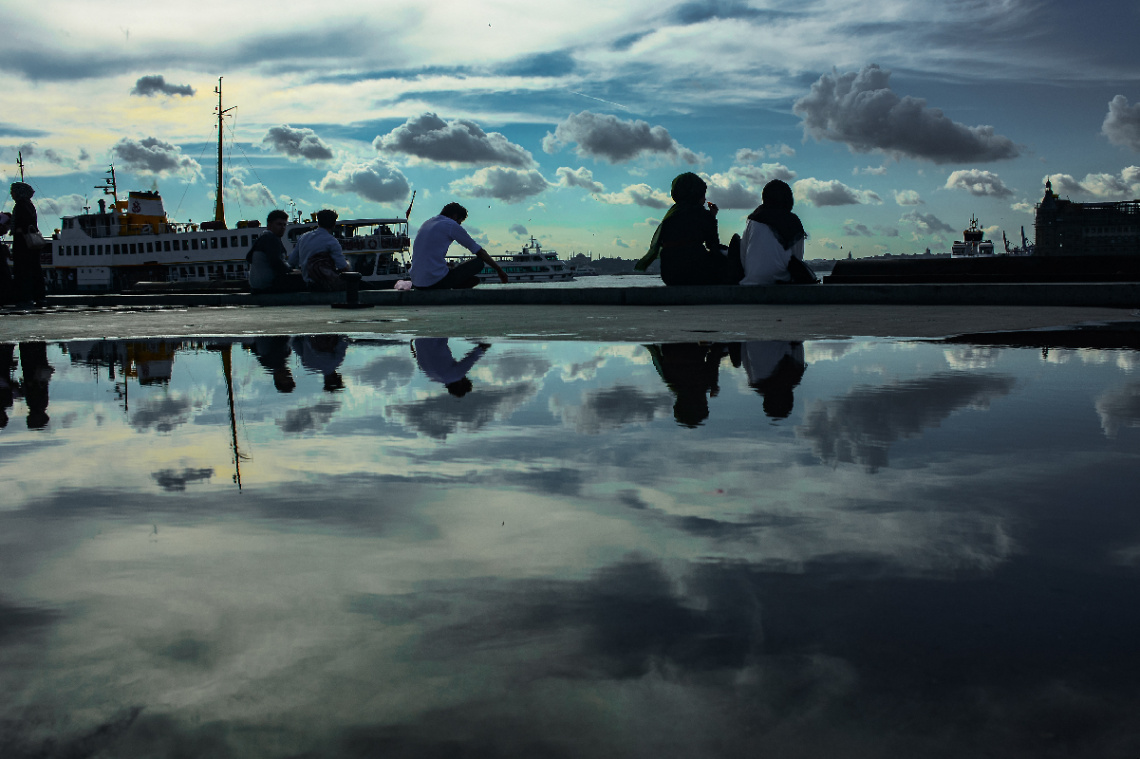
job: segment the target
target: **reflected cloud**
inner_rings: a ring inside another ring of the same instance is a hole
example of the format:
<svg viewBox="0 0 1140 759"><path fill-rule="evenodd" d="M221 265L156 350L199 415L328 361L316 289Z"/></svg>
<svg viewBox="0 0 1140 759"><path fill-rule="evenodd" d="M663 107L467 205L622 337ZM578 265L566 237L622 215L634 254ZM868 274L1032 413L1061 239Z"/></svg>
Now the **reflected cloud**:
<svg viewBox="0 0 1140 759"><path fill-rule="evenodd" d="M141 408L130 413L130 424L138 431L144 431L152 428L161 433L169 432L190 421L195 405L190 398L176 394L171 394L146 399L140 403Z"/></svg>
<svg viewBox="0 0 1140 759"><path fill-rule="evenodd" d="M169 492L181 492L186 490L187 485L191 483L211 480L215 471L211 468L203 468L197 469L187 468L180 471L169 469L159 470L151 475L161 488Z"/></svg>
<svg viewBox="0 0 1140 759"><path fill-rule="evenodd" d="M1121 429L1140 427L1140 382L1132 382L1103 392L1094 402L1105 436L1111 439L1116 438Z"/></svg>
<svg viewBox="0 0 1140 759"><path fill-rule="evenodd" d="M998 361L1002 353L1001 349L986 347L958 347L945 349L943 353L949 366L956 370L975 370L992 368Z"/></svg>
<svg viewBox="0 0 1140 759"><path fill-rule="evenodd" d="M333 416L340 408L340 401L323 401L314 405L291 409L285 413L284 418L277 420L276 424L284 433L293 434L301 434L318 431L328 425Z"/></svg>
<svg viewBox="0 0 1140 759"><path fill-rule="evenodd" d="M1017 382L1010 376L951 373L879 387L860 386L841 398L829 401L814 401L805 416L804 423L796 429L796 436L811 441L816 454L824 462L860 463L872 471L888 465L888 449L897 441L919 435L925 429L937 426L957 410L968 408L986 408L993 399L1009 394Z"/></svg>
<svg viewBox="0 0 1140 759"><path fill-rule="evenodd" d="M349 376L361 383L375 388L387 394L409 384L415 372L415 365L411 358L401 355L385 355L369 362L361 368L348 372Z"/></svg>
<svg viewBox="0 0 1140 759"><path fill-rule="evenodd" d="M506 419L514 410L535 396L539 389L532 383L520 383L512 386L490 389L480 388L461 397L450 395L437 395L412 403L391 405L387 407L387 416L399 422L409 429L435 439L444 440L449 436L458 432L470 433L483 429L493 421Z"/></svg>
<svg viewBox="0 0 1140 759"><path fill-rule="evenodd" d="M639 388L631 386L617 386L582 393L579 405L567 405L557 395L550 399L550 409L564 424L583 434L594 435L628 425L647 424L666 415L672 407L671 397L663 393L648 393Z"/></svg>
<svg viewBox="0 0 1140 759"><path fill-rule="evenodd" d="M504 355L495 355L489 360L482 363L471 375L489 384L508 384L524 381L540 381L552 369L552 362L541 356L528 353L511 353Z"/></svg>

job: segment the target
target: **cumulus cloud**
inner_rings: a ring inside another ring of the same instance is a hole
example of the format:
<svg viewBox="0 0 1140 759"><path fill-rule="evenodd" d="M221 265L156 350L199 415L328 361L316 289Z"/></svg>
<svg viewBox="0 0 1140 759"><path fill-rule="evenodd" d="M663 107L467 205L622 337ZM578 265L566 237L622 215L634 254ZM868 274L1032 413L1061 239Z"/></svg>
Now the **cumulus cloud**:
<svg viewBox="0 0 1140 759"><path fill-rule="evenodd" d="M467 196L492 198L509 203L517 203L542 193L551 184L536 170L521 170L496 166L480 169L472 175L452 182L449 186L452 192Z"/></svg>
<svg viewBox="0 0 1140 759"><path fill-rule="evenodd" d="M894 191L894 197L897 204L901 206L911 206L925 204L918 192L913 190Z"/></svg>
<svg viewBox="0 0 1140 759"><path fill-rule="evenodd" d="M852 170L852 174L856 176L862 174L866 175L881 176L886 175L888 169L884 166L876 167L866 166L868 167L856 167Z"/></svg>
<svg viewBox="0 0 1140 759"><path fill-rule="evenodd" d="M630 246L625 241L620 238L615 238L612 243L616 247L628 249Z"/></svg>
<svg viewBox="0 0 1140 759"><path fill-rule="evenodd" d="M1112 144L1130 148L1131 150L1140 152L1140 103L1130 106L1128 100L1122 95L1116 95L1109 104L1109 110L1102 125L1102 132Z"/></svg>
<svg viewBox="0 0 1140 759"><path fill-rule="evenodd" d="M508 231L521 238L525 238L529 236L529 232L525 226L521 224L515 224L509 227Z"/></svg>
<svg viewBox="0 0 1140 759"><path fill-rule="evenodd" d="M589 111L583 111L576 114L572 114L556 126L554 133L548 133L543 140L543 150L548 153L555 153L565 145L573 144L577 155L617 164L640 157L656 157L693 164L701 163L701 156L677 142L663 126L651 126L643 120L623 120L608 114L596 114Z"/></svg>
<svg viewBox="0 0 1140 759"><path fill-rule="evenodd" d="M197 91L189 85L179 85L171 83L167 83L162 75L147 75L139 78L130 92L130 95L150 97L158 95L193 97Z"/></svg>
<svg viewBox="0 0 1140 759"><path fill-rule="evenodd" d="M1068 174L1054 174L1046 176L1044 180L1052 183L1053 191L1062 197L1071 195L1086 194L1105 199L1126 199L1140 196L1140 166L1130 166L1123 169L1119 174L1097 173L1089 173L1081 181Z"/></svg>
<svg viewBox="0 0 1140 759"><path fill-rule="evenodd" d="M312 184L318 191L342 194L351 193L378 203L385 203L404 199L408 194L410 187L407 179L400 170L382 159L378 158L366 163L347 163L338 170L328 172L320 182Z"/></svg>
<svg viewBox="0 0 1140 759"><path fill-rule="evenodd" d="M794 182L793 190L796 196L817 207L849 205L856 204L879 204L883 201L878 194L872 191L854 189L836 180L825 181L814 178L808 178Z"/></svg>
<svg viewBox="0 0 1140 759"><path fill-rule="evenodd" d="M952 234L957 233L955 229L942 221L932 214L923 214L917 211L913 211L900 217L900 223L912 224L920 234L930 234L943 233Z"/></svg>
<svg viewBox="0 0 1140 759"><path fill-rule="evenodd" d="M568 167L559 167L556 172L559 179L558 185L565 187L577 187L585 189L589 192L595 194L601 193L605 191L605 186L594 180L593 175L591 171L583 167L576 169L572 169Z"/></svg>
<svg viewBox="0 0 1140 759"><path fill-rule="evenodd" d="M85 203L84 197L78 194L71 194L52 198L36 198L35 202L37 211L41 217L50 216L76 215L82 211Z"/></svg>
<svg viewBox="0 0 1140 759"><path fill-rule="evenodd" d="M782 157L792 157L796 155L796 151L788 145L782 144L769 145L762 148L755 149L751 148L742 148L737 150L735 154L735 161L740 164L749 164L754 163L767 157L777 158Z"/></svg>
<svg viewBox="0 0 1140 759"><path fill-rule="evenodd" d="M637 205L650 208L661 209L667 208L672 205L672 199L668 194L654 189L643 183L625 187L621 192L599 195L597 197L599 201L609 204L620 205Z"/></svg>
<svg viewBox="0 0 1140 759"><path fill-rule="evenodd" d="M201 174L201 166L196 160L182 154L180 147L154 137L148 137L141 140L122 138L112 148L112 154L121 166L132 171L158 175L181 174L189 176L197 176Z"/></svg>
<svg viewBox="0 0 1140 759"><path fill-rule="evenodd" d="M984 197L1012 197L1013 192L1006 187L998 175L992 172L978 169L957 170L950 174L945 184L945 189L963 189L975 196Z"/></svg>
<svg viewBox="0 0 1140 759"><path fill-rule="evenodd" d="M907 96L901 98L889 88L890 73L871 63L858 72L824 74L811 88L811 92L796 102L793 111L802 118L804 133L818 140L829 140L844 143L855 153L878 151L894 158L908 157L940 164L962 162L981 162L1014 158L1020 155L1016 145L1006 137L995 134L992 126L969 127L951 120L940 109L929 107L925 100Z"/></svg>
<svg viewBox="0 0 1140 759"><path fill-rule="evenodd" d="M852 219L849 219L844 222L844 236L865 236L870 237L874 236L874 232L864 224L859 223Z"/></svg>
<svg viewBox="0 0 1140 759"><path fill-rule="evenodd" d="M483 165L496 164L509 167L529 169L537 165L530 152L496 132L486 132L475 122L463 119L446 121L434 113L426 112L410 119L387 134L376 137L372 144L378 151L404 154L423 160L462 165Z"/></svg>
<svg viewBox="0 0 1140 759"><path fill-rule="evenodd" d="M52 148L40 149L36 142L26 142L17 145L12 149L14 153L20 154L25 161L41 159L51 164L67 168L76 169L80 168L80 164L90 159L90 154L81 147L77 159L67 156Z"/></svg>
<svg viewBox="0 0 1140 759"><path fill-rule="evenodd" d="M260 182L247 186L241 176L231 176L227 182L227 196L235 199L243 205L258 207L277 207L277 202L272 193L264 184Z"/></svg>
<svg viewBox="0 0 1140 759"><path fill-rule="evenodd" d="M766 163L759 166L749 165L733 166L726 173L708 175L704 177L708 185L708 200L725 209L742 209L753 208L760 204L762 187L770 181L777 179L789 182L795 179L795 173L780 163Z"/></svg>
<svg viewBox="0 0 1140 759"><path fill-rule="evenodd" d="M286 124L269 128L261 143L292 158L302 158L315 161L326 160L333 158L333 153L331 149L311 128L294 128Z"/></svg>

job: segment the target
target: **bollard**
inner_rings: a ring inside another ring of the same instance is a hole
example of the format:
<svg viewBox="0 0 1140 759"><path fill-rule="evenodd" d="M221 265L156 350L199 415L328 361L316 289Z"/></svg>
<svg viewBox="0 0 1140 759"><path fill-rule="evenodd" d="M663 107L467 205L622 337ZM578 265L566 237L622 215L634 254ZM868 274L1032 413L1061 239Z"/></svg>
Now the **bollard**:
<svg viewBox="0 0 1140 759"><path fill-rule="evenodd" d="M346 286L345 291L345 303L331 303L333 308L353 309L368 308L373 307L369 304L362 304L359 300L359 291L362 279L362 274L354 271L342 272L341 276Z"/></svg>

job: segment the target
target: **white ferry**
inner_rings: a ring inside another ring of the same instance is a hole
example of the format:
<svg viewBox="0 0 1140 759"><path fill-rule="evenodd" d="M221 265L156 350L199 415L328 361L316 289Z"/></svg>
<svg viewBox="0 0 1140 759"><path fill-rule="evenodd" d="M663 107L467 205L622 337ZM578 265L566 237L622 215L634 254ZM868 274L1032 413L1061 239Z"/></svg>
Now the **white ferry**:
<svg viewBox="0 0 1140 759"><path fill-rule="evenodd" d="M191 283L221 289L245 287L249 275L245 256L256 237L265 232L258 221L239 221L233 230L226 226L222 189L222 98L219 78L217 112L219 141L215 220L198 224L170 222L158 192L130 192L125 200L120 200L113 165L99 189L112 198L110 206L100 198L98 211L63 218L61 227L40 254L49 292L118 291L132 288L142 282L174 285ZM407 271L409 245L408 222L411 206L404 218L342 219L334 229L352 269L362 274L362 287L373 289L391 288ZM316 227L315 214L305 222L298 216L289 222L283 242L289 252L299 236Z"/></svg>
<svg viewBox="0 0 1140 759"><path fill-rule="evenodd" d="M529 243L525 245L520 253L512 253L492 256L507 274L509 282L551 282L572 280L575 276L573 267L558 258L557 254L554 250L543 251L540 243L532 236ZM482 282L496 283L500 281L496 272L488 266L484 266L481 272L477 275Z"/></svg>
<svg viewBox="0 0 1140 759"><path fill-rule="evenodd" d="M978 220L972 216L969 228L963 231L963 240L953 242L951 253L951 258L983 257L991 257L995 255L994 245L991 241L983 239L984 233L978 226Z"/></svg>

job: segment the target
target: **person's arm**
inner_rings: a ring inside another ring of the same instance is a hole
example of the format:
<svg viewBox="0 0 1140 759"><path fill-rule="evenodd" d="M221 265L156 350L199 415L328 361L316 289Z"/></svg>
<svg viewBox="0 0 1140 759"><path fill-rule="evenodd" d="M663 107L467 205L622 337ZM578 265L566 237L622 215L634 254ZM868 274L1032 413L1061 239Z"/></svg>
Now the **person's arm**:
<svg viewBox="0 0 1140 759"><path fill-rule="evenodd" d="M332 259L337 270L342 272L348 270L350 266L344 254L340 244L334 237L329 247L329 249Z"/></svg>
<svg viewBox="0 0 1140 759"><path fill-rule="evenodd" d="M475 253L478 258L493 269L497 274L501 282L505 284L509 282L509 277L501 267L483 248L479 248Z"/></svg>
<svg viewBox="0 0 1140 759"><path fill-rule="evenodd" d="M710 252L722 253L721 248L717 218L718 207L712 203L708 203L708 210L704 227L703 241Z"/></svg>

